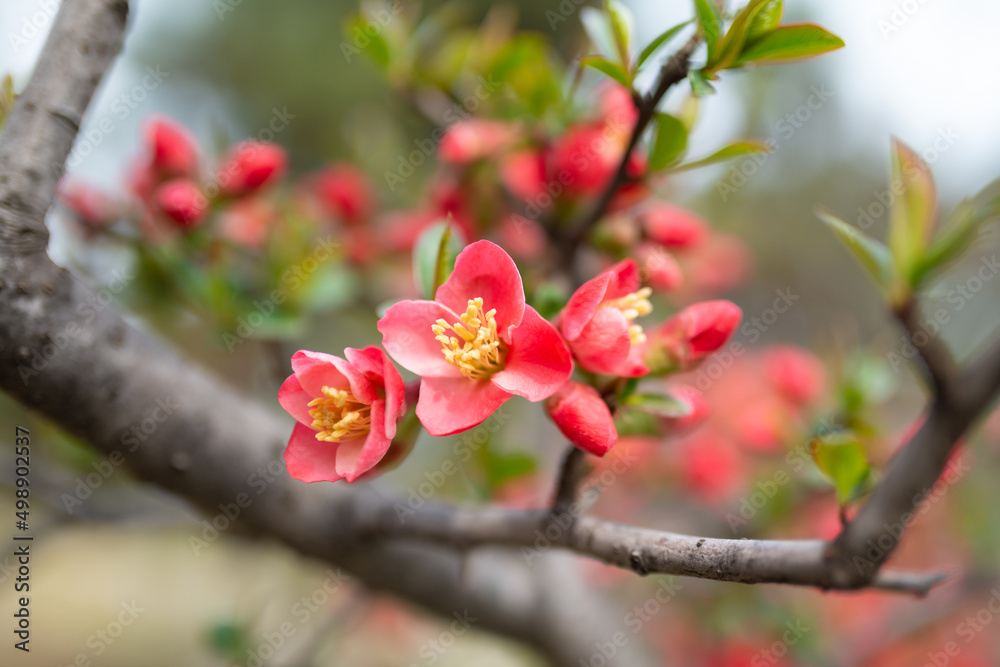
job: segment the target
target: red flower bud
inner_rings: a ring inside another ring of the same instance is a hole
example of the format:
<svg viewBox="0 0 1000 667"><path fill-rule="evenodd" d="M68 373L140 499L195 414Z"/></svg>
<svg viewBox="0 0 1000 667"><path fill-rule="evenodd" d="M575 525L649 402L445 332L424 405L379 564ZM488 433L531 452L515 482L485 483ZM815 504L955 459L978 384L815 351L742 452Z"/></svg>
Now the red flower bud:
<svg viewBox="0 0 1000 667"><path fill-rule="evenodd" d="M198 165L196 142L187 130L172 120L164 117L151 119L147 124L145 130L146 141L151 154L150 164L153 170L161 177L182 176L196 176Z"/></svg>
<svg viewBox="0 0 1000 667"><path fill-rule="evenodd" d="M545 400L545 409L564 436L580 449L598 456L603 456L619 439L610 410L598 392L593 387L568 380L553 396Z"/></svg>
<svg viewBox="0 0 1000 667"><path fill-rule="evenodd" d="M518 133L515 127L504 122L478 118L473 118L452 124L446 131L439 144L439 155L443 161L455 164L466 164L475 160L493 156L517 139Z"/></svg>
<svg viewBox="0 0 1000 667"><path fill-rule="evenodd" d="M644 273L648 276L646 282L655 289L666 291L674 290L683 283L683 275L679 265L672 255L656 245L648 243L642 243L636 250L636 258L640 266L640 273Z"/></svg>
<svg viewBox="0 0 1000 667"><path fill-rule="evenodd" d="M208 209L208 202L195 183L187 179L179 178L164 183L156 190L155 199L157 205L164 215L185 229L194 227L202 220Z"/></svg>
<svg viewBox="0 0 1000 667"><path fill-rule="evenodd" d="M700 244L708 237L708 226L702 219L685 209L663 202L658 202L644 211L640 218L646 235L649 239L664 246L676 248L686 248Z"/></svg>
<svg viewBox="0 0 1000 667"><path fill-rule="evenodd" d="M699 303L689 306L668 320L652 334L645 355L645 360L651 371L659 373L691 369L709 355L722 347L738 326L742 313L738 306L728 301L719 300Z"/></svg>
<svg viewBox="0 0 1000 667"><path fill-rule="evenodd" d="M274 181L280 179L284 172L287 164L287 157L284 149L275 144L267 142L245 141L234 147L219 169L217 179L222 192L231 196L241 196L255 191Z"/></svg>
<svg viewBox="0 0 1000 667"><path fill-rule="evenodd" d="M116 215L116 208L114 203L108 195L97 189L80 181L65 177L58 183L58 193L61 203L73 211L84 222L94 227L104 227L113 221Z"/></svg>
<svg viewBox="0 0 1000 667"><path fill-rule="evenodd" d="M320 201L328 214L341 219L347 223L361 222L370 216L374 207L374 196L367 178L360 170L350 164L336 164L328 167L316 175L314 187Z"/></svg>
<svg viewBox="0 0 1000 667"><path fill-rule="evenodd" d="M817 400L822 393L825 381L825 370L821 361L811 353L790 345L772 347L767 353L765 360L765 366L767 377L781 395L797 405L808 405Z"/></svg>

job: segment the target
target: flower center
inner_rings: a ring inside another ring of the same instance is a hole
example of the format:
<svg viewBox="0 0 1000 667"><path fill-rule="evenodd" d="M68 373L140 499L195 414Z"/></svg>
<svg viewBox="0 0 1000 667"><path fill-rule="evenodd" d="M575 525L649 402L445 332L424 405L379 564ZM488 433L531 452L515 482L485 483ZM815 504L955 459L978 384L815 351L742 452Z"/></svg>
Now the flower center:
<svg viewBox="0 0 1000 667"><path fill-rule="evenodd" d="M316 398L309 402L309 413L313 418L312 428L319 431L316 435L317 440L329 442L338 442L366 435L370 429L370 405L359 402L350 391L323 386L322 391L324 396Z"/></svg>
<svg viewBox="0 0 1000 667"><path fill-rule="evenodd" d="M506 345L499 339L494 309L483 313L483 298L469 299L466 312L460 316L460 322L449 324L445 319L440 319L431 327L436 339L442 343L442 351L447 361L457 367L466 378L477 380L486 379L503 368L506 351ZM449 335L449 330L457 336Z"/></svg>
<svg viewBox="0 0 1000 667"><path fill-rule="evenodd" d="M652 291L648 286L637 291L616 299L605 302L602 307L609 307L619 309L626 319L630 322L638 317L647 315L652 312L652 305L648 299ZM631 323L628 329L632 346L644 343L647 338L641 325Z"/></svg>

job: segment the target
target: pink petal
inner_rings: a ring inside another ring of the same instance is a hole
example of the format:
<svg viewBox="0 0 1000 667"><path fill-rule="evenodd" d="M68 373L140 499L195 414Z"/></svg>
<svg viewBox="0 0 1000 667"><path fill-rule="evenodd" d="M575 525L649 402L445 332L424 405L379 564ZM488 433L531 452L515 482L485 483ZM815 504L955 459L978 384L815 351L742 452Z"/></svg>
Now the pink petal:
<svg viewBox="0 0 1000 667"><path fill-rule="evenodd" d="M614 277L609 286L608 292L605 296L605 301L616 299L637 291L641 284L640 276L638 267L636 263L633 259L625 259L612 267L609 271Z"/></svg>
<svg viewBox="0 0 1000 667"><path fill-rule="evenodd" d="M628 357L631 347L631 341L628 330L628 321L619 309L606 307L599 309L584 328L579 337L569 343L573 355L583 368L594 373L615 374Z"/></svg>
<svg viewBox="0 0 1000 667"><path fill-rule="evenodd" d="M521 324L510 330L511 340L503 370L490 377L492 384L505 391L522 396L533 402L541 400L551 395L565 383L572 371L572 363L569 351L555 327L539 315L533 307L526 306Z"/></svg>
<svg viewBox="0 0 1000 667"><path fill-rule="evenodd" d="M436 340L431 327L439 318L451 323L459 322L459 318L454 312L438 303L431 301L403 300L388 308L384 317L378 321L377 326L383 337L383 346L390 356L405 368L418 375L426 377L461 377L459 369L446 361L442 353L442 344Z"/></svg>
<svg viewBox="0 0 1000 667"><path fill-rule="evenodd" d="M482 297L485 310L496 309L496 321L502 338L504 338L508 328L520 324L525 308L525 299L521 278L515 263L505 251L492 242L481 240L467 246L457 257L454 271L445 283L438 288L434 299L457 313L465 313L470 299Z"/></svg>
<svg viewBox="0 0 1000 667"><path fill-rule="evenodd" d="M374 346L369 346L361 350L350 348L345 348L345 356L355 367L367 374L376 376L381 380L375 385L384 387L385 399L384 431L389 440L395 436L396 423L403 409L405 390L405 386L399 372L384 351ZM376 424L373 418L372 425Z"/></svg>
<svg viewBox="0 0 1000 667"><path fill-rule="evenodd" d="M322 386L344 389L349 387L354 397L364 403L370 403L375 397L374 389L367 378L344 359L324 353L300 350L292 358L292 366L304 389L314 397L322 396Z"/></svg>
<svg viewBox="0 0 1000 667"><path fill-rule="evenodd" d="M439 436L449 435L466 430L479 424L489 417L498 407L511 398L511 394L504 391L489 381L474 381L463 377L455 378L432 378L424 377L421 382L419 399L416 408L416 414L430 435Z"/></svg>
<svg viewBox="0 0 1000 667"><path fill-rule="evenodd" d="M333 443L323 442L316 439L316 431L301 424L297 424L294 428L284 453L284 457L289 474L294 478L304 482L335 481L342 479L342 475L336 472L336 457L337 449L344 443Z"/></svg>
<svg viewBox="0 0 1000 667"><path fill-rule="evenodd" d="M572 341L578 337L583 329L594 315L603 301L614 276L611 272L605 272L588 281L575 291L567 303L561 315L560 326L562 332L566 339Z"/></svg>
<svg viewBox="0 0 1000 667"><path fill-rule="evenodd" d="M357 439L340 444L336 456L336 472L344 477L347 482L352 482L376 465L388 451L391 441L381 428L372 428L365 439ZM385 416L385 409L384 402L380 399L371 403L371 422L373 426L384 422Z"/></svg>
<svg viewBox="0 0 1000 667"><path fill-rule="evenodd" d="M309 413L308 404L314 397L306 393L295 375L291 375L284 381L279 390L278 395L279 404L300 424L310 427L314 420Z"/></svg>

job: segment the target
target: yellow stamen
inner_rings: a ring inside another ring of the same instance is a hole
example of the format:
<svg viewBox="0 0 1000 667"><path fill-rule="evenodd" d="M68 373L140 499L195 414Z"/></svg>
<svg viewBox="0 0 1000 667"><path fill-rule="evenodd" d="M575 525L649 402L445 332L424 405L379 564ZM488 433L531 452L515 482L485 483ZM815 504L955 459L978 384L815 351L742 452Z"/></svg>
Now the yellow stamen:
<svg viewBox="0 0 1000 667"><path fill-rule="evenodd" d="M442 351L447 361L457 367L465 377L475 380L485 379L503 368L506 351L506 345L499 339L494 309L483 313L483 298L469 299L466 312L460 316L460 322L449 324L445 319L440 319L431 327L436 339L442 343ZM449 330L458 336L449 336Z"/></svg>
<svg viewBox="0 0 1000 667"><path fill-rule="evenodd" d="M602 306L619 309L626 319L630 322L638 317L647 315L652 312L652 305L648 299L652 292L651 288L645 287L637 291L613 300L605 302ZM628 329L632 346L637 345L645 342L647 338L641 325L631 324Z"/></svg>
<svg viewBox="0 0 1000 667"><path fill-rule="evenodd" d="M338 442L366 435L370 429L370 406L359 402L349 390L339 389L323 386L321 391L325 396L316 398L309 402L309 413L313 418L312 428L318 431L316 438L321 441Z"/></svg>

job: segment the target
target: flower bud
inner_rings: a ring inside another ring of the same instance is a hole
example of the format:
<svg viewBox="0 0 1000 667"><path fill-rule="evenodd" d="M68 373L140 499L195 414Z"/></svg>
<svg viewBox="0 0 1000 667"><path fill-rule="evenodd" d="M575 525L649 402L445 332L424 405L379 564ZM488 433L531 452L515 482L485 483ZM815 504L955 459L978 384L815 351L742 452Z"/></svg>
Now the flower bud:
<svg viewBox="0 0 1000 667"><path fill-rule="evenodd" d="M809 405L816 401L822 393L825 381L825 370L821 361L811 353L790 345L782 345L771 348L767 353L765 359L765 371L768 379L783 397L797 405Z"/></svg>
<svg viewBox="0 0 1000 667"><path fill-rule="evenodd" d="M204 217L208 209L208 202L195 183L188 179L178 178L165 183L156 190L155 197L155 202L164 215L176 223L182 229L194 228Z"/></svg>
<svg viewBox="0 0 1000 667"><path fill-rule="evenodd" d="M577 447L596 456L603 456L619 439L610 410L598 392L593 387L568 380L558 391L545 401L545 409L561 432Z"/></svg>
<svg viewBox="0 0 1000 667"><path fill-rule="evenodd" d="M695 367L706 357L723 346L738 326L742 313L738 306L726 300L700 302L688 307L668 320L650 335L645 354L645 361L651 372L659 374L676 371L685 371Z"/></svg>
<svg viewBox="0 0 1000 667"><path fill-rule="evenodd" d="M222 193L231 196L242 196L260 189L266 185L281 178L287 165L287 157L284 149L274 143L253 141L244 141L233 148L219 169L217 179Z"/></svg>
<svg viewBox="0 0 1000 667"><path fill-rule="evenodd" d="M367 179L361 171L349 164L335 164L328 167L316 175L314 186L316 194L328 214L349 223L356 223L366 220L371 214L374 207L374 195Z"/></svg>
<svg viewBox="0 0 1000 667"><path fill-rule="evenodd" d="M183 176L191 177L196 175L198 166L196 143L188 131L170 119L161 117L152 119L146 126L145 131L146 142L150 152L150 165L155 173L160 177Z"/></svg>
<svg viewBox="0 0 1000 667"><path fill-rule="evenodd" d="M701 244L708 236L708 226L703 220L688 210L663 202L657 202L642 213L641 220L645 234L653 242L672 248L686 248Z"/></svg>
<svg viewBox="0 0 1000 667"><path fill-rule="evenodd" d="M470 162L492 156L516 140L518 134L515 128L508 123L480 118L473 118L457 122L447 129L438 146L439 154L443 161L455 164L466 164Z"/></svg>

